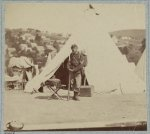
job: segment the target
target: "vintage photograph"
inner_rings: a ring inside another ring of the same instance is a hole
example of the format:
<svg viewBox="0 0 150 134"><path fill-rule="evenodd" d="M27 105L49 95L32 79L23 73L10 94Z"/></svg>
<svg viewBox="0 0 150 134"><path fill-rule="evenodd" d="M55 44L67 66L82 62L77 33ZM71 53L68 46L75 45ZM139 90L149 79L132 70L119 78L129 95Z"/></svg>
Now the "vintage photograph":
<svg viewBox="0 0 150 134"><path fill-rule="evenodd" d="M3 92L4 99L3 124L3 130L7 132L26 131L61 131L65 130L76 131L105 131L147 131L147 98L146 75L146 22L146 5L142 3L127 4L95 3L80 3L76 2L72 3L55 2L47 3L36 3L34 2L26 3L9 2L4 4L4 26L5 30L4 37L4 61L5 66L4 71L5 86Z"/></svg>

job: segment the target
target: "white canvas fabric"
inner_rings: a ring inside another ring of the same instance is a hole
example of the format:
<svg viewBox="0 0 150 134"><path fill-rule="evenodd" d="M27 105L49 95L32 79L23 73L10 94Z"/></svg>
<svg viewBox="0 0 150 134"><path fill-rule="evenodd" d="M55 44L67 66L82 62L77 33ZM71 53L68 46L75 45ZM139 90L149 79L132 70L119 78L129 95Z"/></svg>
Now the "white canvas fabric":
<svg viewBox="0 0 150 134"><path fill-rule="evenodd" d="M27 76L29 82L31 80L33 76L32 77L32 72L30 71L25 71L25 72Z"/></svg>
<svg viewBox="0 0 150 134"><path fill-rule="evenodd" d="M47 62L46 65L52 60L52 56L51 53L49 53L47 58Z"/></svg>
<svg viewBox="0 0 150 134"><path fill-rule="evenodd" d="M109 22L106 23L106 20L105 15L100 16L93 15L93 12L88 12L90 13L82 14L79 16L74 16L75 22L73 26L73 21L70 22L71 27L67 26L66 31L67 31L71 33L71 37L67 42L60 52L56 55L54 59L50 61L48 65L43 69L42 73L37 76L34 78L29 82L27 84L25 88L25 92L30 92L34 90L36 90L40 87L40 83L45 81L51 77L59 67L64 60L69 56L70 52L70 48L73 43L75 43L79 46L79 50L83 50L82 49L86 50L86 52L88 56L88 65L86 68L86 73L87 79L90 85L93 85L95 89L95 92L104 93L109 92L113 90L117 90L116 94L117 93L140 93L144 91L145 89L145 84L137 77L124 56L122 56L117 47L112 40L109 35L109 31L110 32L107 28L109 24Z"/></svg>
<svg viewBox="0 0 150 134"><path fill-rule="evenodd" d="M19 68L28 68L34 66L31 62L27 57L21 56L22 57L17 58L19 57L13 57L10 59L8 67L10 67L10 68L15 66Z"/></svg>
<svg viewBox="0 0 150 134"><path fill-rule="evenodd" d="M5 75L5 81L7 82L14 81L18 81L20 79L19 76L15 76L11 77L12 76Z"/></svg>
<svg viewBox="0 0 150 134"><path fill-rule="evenodd" d="M68 42L59 53L55 56L53 60L47 61L48 64L44 67L42 72L38 75L35 76L32 80L27 83L24 91L27 92L32 92L34 90L38 90L42 82L44 82L53 76L53 75L59 67L64 60L68 57L71 51L70 48L72 40L70 39Z"/></svg>
<svg viewBox="0 0 150 134"><path fill-rule="evenodd" d="M142 55L135 69L135 73L139 76L140 79L146 82L146 50L145 50Z"/></svg>

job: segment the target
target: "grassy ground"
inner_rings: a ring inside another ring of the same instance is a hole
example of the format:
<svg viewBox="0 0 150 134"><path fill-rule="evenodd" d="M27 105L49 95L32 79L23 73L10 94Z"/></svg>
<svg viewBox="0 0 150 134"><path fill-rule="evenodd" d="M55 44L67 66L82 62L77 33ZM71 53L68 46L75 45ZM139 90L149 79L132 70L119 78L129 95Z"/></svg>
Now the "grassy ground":
<svg viewBox="0 0 150 134"><path fill-rule="evenodd" d="M11 90L5 92L4 105L4 127L7 122L14 120L16 120L24 123L28 130L27 126L47 124L76 123L81 122L79 123L92 122L100 122L105 124L105 122L113 122L113 123L117 122L140 121L147 121L146 100L146 96L144 93L142 94L114 95L106 94L94 94L93 97L81 97L81 100L77 102L72 100L68 101L64 100L56 100L54 99L48 100L50 94L49 92L43 93L29 94L24 92L20 90ZM67 91L60 91L59 93L66 99Z"/></svg>

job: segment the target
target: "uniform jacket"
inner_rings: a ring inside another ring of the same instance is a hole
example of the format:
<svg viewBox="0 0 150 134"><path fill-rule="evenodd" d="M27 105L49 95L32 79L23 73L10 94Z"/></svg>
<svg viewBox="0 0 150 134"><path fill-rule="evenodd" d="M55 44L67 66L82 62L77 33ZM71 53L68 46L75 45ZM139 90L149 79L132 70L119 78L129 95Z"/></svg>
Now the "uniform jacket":
<svg viewBox="0 0 150 134"><path fill-rule="evenodd" d="M67 68L69 69L73 69L73 73L77 74L82 72L83 67L84 65L83 66L84 60L84 58L82 54L78 52L76 54L72 53L70 55L70 61L68 63Z"/></svg>

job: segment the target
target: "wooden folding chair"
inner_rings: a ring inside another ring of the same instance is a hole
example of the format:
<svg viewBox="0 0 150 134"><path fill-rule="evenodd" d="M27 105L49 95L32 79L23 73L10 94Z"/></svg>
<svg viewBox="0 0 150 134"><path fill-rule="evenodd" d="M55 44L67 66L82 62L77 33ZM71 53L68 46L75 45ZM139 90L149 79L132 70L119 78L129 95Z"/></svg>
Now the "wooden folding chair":
<svg viewBox="0 0 150 134"><path fill-rule="evenodd" d="M50 79L46 81L45 84L46 86L47 84L48 89L52 91L52 95L50 96L51 98L54 94L58 99L63 100L63 99L58 93L58 92L61 88L61 83L60 79ZM54 89L54 87L55 87L55 88Z"/></svg>

